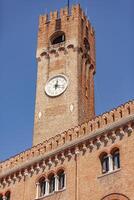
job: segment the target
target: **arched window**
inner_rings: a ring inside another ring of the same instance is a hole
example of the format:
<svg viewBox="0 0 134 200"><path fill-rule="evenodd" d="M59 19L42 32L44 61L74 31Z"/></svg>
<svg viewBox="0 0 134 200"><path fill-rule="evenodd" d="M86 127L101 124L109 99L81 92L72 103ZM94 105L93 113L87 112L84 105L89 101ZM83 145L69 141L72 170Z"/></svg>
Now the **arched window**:
<svg viewBox="0 0 134 200"><path fill-rule="evenodd" d="M3 196L4 195L0 194L0 200L3 200Z"/></svg>
<svg viewBox="0 0 134 200"><path fill-rule="evenodd" d="M40 179L39 182L39 197L41 197L45 195L46 193L46 182L45 177L44 177Z"/></svg>
<svg viewBox="0 0 134 200"><path fill-rule="evenodd" d="M109 158L107 153L103 153L100 157L102 169L102 173L107 173L109 170Z"/></svg>
<svg viewBox="0 0 134 200"><path fill-rule="evenodd" d="M102 173L113 172L111 171L116 170L120 168L120 157L119 150L118 148L114 148L111 152L112 153L108 154L104 152L100 155L100 159L102 168Z"/></svg>
<svg viewBox="0 0 134 200"><path fill-rule="evenodd" d="M65 175L64 170L61 170L57 173L58 177L58 190L63 190L61 189L65 188Z"/></svg>
<svg viewBox="0 0 134 200"><path fill-rule="evenodd" d="M52 45L54 45L65 41L65 33L61 31L59 31L55 33L51 36L50 40Z"/></svg>
<svg viewBox="0 0 134 200"><path fill-rule="evenodd" d="M55 190L55 178L54 174L50 174L52 175L49 175L48 179L49 183L49 193L53 193Z"/></svg>
<svg viewBox="0 0 134 200"><path fill-rule="evenodd" d="M11 191L7 191L5 195L6 199L6 200L10 200L10 195L11 197L10 192Z"/></svg>
<svg viewBox="0 0 134 200"><path fill-rule="evenodd" d="M113 166L113 170L115 170L119 168L120 168L120 158L119 149L115 149L112 153Z"/></svg>

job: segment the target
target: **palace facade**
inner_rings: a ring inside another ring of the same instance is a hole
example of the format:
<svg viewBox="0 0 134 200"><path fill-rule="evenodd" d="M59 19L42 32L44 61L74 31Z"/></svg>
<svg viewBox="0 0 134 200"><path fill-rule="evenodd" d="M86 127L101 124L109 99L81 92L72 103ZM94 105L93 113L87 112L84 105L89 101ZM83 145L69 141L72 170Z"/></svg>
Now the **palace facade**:
<svg viewBox="0 0 134 200"><path fill-rule="evenodd" d="M99 116L95 116L94 85L94 76L96 72L95 43L95 31L79 5L73 5L70 12L67 8L61 9L59 14L56 10L49 15L40 16L39 21L38 42L36 55L38 64L35 111L33 141L33 146L27 150L0 163L0 200L134 200L134 101L131 101Z"/></svg>

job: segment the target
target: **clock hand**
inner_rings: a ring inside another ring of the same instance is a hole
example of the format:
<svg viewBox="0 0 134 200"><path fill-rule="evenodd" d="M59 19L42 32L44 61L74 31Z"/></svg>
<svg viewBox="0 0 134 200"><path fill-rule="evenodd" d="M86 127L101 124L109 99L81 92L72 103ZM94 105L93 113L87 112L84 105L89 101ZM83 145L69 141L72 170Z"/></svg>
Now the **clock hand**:
<svg viewBox="0 0 134 200"><path fill-rule="evenodd" d="M58 81L57 79L55 86L55 91L58 87Z"/></svg>
<svg viewBox="0 0 134 200"><path fill-rule="evenodd" d="M62 85L58 85L58 88L64 88L64 86Z"/></svg>

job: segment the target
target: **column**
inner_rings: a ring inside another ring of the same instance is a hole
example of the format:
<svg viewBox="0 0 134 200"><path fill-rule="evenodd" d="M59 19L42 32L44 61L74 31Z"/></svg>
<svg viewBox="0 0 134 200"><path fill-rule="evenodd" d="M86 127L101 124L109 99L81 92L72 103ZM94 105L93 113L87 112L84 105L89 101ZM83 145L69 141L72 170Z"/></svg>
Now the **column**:
<svg viewBox="0 0 134 200"><path fill-rule="evenodd" d="M46 186L45 191L45 195L48 195L49 193L49 181L50 180L46 179Z"/></svg>
<svg viewBox="0 0 134 200"><path fill-rule="evenodd" d="M36 199L40 198L39 197L39 188L40 190L39 184L40 186L39 182L37 183L36 184Z"/></svg>
<svg viewBox="0 0 134 200"><path fill-rule="evenodd" d="M55 191L58 191L58 188L59 178L56 174L55 176Z"/></svg>
<svg viewBox="0 0 134 200"><path fill-rule="evenodd" d="M109 164L109 170L110 172L113 171L113 166L112 155L110 154L108 154Z"/></svg>

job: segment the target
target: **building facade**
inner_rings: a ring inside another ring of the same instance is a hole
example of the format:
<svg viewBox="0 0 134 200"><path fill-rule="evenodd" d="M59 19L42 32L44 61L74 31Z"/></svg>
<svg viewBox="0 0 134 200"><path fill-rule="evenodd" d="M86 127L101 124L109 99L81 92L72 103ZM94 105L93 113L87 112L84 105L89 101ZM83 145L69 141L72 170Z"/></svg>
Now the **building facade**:
<svg viewBox="0 0 134 200"><path fill-rule="evenodd" d="M134 200L134 153L134 101L131 101L99 116L95 116L94 89L94 76L96 71L95 52L95 34L93 28L79 5L74 5L69 13L67 7L59 12L50 13L50 16L40 16L39 25L37 55L38 67L35 112L33 140L33 146L29 149L0 163L0 200L83 200Z"/></svg>

